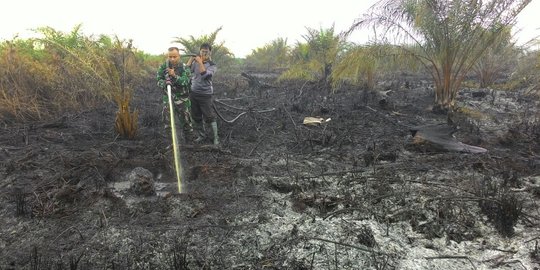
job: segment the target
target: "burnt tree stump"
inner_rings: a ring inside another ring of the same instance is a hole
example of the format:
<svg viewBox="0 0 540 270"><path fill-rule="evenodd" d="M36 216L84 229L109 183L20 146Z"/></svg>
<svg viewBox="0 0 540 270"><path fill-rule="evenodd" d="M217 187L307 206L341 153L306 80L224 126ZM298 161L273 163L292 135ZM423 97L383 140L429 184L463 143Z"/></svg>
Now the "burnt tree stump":
<svg viewBox="0 0 540 270"><path fill-rule="evenodd" d="M251 75L244 72L242 72L241 75L242 77L246 78L248 82L248 86L251 88L256 89L262 88L262 84L256 77Z"/></svg>
<svg viewBox="0 0 540 270"><path fill-rule="evenodd" d="M242 71L241 76L244 77L248 82L248 87L253 90L258 92L260 98L262 95L263 90L266 90L270 88L275 88L275 86L269 84L264 82L262 82L256 77L247 73L243 72Z"/></svg>
<svg viewBox="0 0 540 270"><path fill-rule="evenodd" d="M487 152L487 149L475 146L465 144L457 140L453 135L457 131L456 127L445 125L447 124L439 124L437 125L431 125L411 127L409 129L413 137L412 142L413 146L428 151L447 151L471 153L483 153Z"/></svg>

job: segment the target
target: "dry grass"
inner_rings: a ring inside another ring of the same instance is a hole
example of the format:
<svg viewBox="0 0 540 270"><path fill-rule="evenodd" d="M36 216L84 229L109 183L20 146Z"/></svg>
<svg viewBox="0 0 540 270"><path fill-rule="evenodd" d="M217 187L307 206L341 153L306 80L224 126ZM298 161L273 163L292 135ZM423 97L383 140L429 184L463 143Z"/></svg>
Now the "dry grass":
<svg viewBox="0 0 540 270"><path fill-rule="evenodd" d="M35 41L15 41L0 44L0 116L3 120L13 122L20 122L45 119L62 113L66 111L77 111L102 102L102 98L88 90L90 86L80 82L83 80L72 70L68 68L66 61L57 58L54 52L41 49L27 48L28 44L35 46Z"/></svg>
<svg viewBox="0 0 540 270"><path fill-rule="evenodd" d="M133 139L136 135L138 130L138 111L136 110L132 112L130 110L130 106L129 106L131 98L131 94L127 94L123 96L118 96L115 98L118 105L119 109L116 114L115 125L115 129L118 134L124 137L129 139Z"/></svg>
<svg viewBox="0 0 540 270"><path fill-rule="evenodd" d="M471 118L477 120L488 119L489 117L490 116L480 111L465 107L461 107L457 109L457 113L458 112Z"/></svg>
<svg viewBox="0 0 540 270"><path fill-rule="evenodd" d="M23 122L31 120L42 120L46 118L55 117L67 111L80 111L98 106L107 101L115 101L118 107L115 124L115 130L119 135L131 139L137 134L138 111L130 111L130 104L133 85L140 83L141 71L146 70L144 63L131 47L131 43L127 43L121 40L102 36L97 39L81 35L77 26L71 33L65 34L50 28L45 28L40 30L45 37L40 39L30 40L16 40L0 43L0 116L2 120L10 122Z"/></svg>

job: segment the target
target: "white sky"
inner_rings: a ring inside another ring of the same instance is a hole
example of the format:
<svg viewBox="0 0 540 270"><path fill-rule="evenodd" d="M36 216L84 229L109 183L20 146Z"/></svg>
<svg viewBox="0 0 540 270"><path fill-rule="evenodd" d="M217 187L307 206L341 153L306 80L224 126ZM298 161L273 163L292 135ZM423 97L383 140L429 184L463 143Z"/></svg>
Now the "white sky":
<svg viewBox="0 0 540 270"><path fill-rule="evenodd" d="M337 33L349 28L355 20L365 13L376 0L336 0L332 1L300 0L277 0L255 1L233 0L177 1L120 0L9 0L1 3L0 20L0 40L11 40L15 35L24 38L34 35L31 29L46 26L65 32L72 30L75 25L82 23L82 33L86 35L98 34L117 35L122 39L132 39L135 47L148 53L155 54L164 53L168 47L175 44L171 43L174 37L198 36L211 33L219 27L224 26L218 35L218 41L224 41L226 46L238 57L245 57L254 49L262 46L279 37L287 38L288 44L292 45L298 41L304 41L302 36L307 33L306 27L325 30L334 24ZM540 0L533 0L518 18L518 39L521 44L540 34L540 19L536 18L540 10ZM348 41L363 43L367 41L367 32L356 31Z"/></svg>

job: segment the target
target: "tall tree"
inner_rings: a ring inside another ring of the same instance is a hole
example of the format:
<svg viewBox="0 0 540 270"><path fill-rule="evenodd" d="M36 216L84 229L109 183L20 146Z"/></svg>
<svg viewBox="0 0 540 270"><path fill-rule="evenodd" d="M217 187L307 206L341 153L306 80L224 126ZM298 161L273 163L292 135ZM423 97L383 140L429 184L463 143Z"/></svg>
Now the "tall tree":
<svg viewBox="0 0 540 270"><path fill-rule="evenodd" d="M532 0L489 0L485 1L471 0L381 0L370 9L370 13L359 19L351 26L348 34L361 27L373 26L377 29L382 29L383 37L403 46L406 51L414 43L420 50L409 51L430 71L435 83L435 108L446 110L454 108L456 97L462 82L466 75L488 48L494 44L507 27L513 25L518 14L529 4Z"/></svg>

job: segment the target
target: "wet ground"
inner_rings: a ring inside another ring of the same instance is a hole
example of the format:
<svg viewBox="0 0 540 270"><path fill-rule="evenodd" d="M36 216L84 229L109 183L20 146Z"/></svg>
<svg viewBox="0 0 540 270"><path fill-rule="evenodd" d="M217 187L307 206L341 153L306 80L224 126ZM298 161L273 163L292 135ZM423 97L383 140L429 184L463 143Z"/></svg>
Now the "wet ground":
<svg viewBox="0 0 540 270"><path fill-rule="evenodd" d="M519 91L505 92L486 89L463 89L458 99L459 111L448 115L432 113L433 92L428 83L416 79L407 83L388 82L376 93L352 87L331 94L319 85L301 82L277 83L267 76L260 78L275 88L251 89L239 76L216 81L216 107L224 118L219 120L221 147L183 143L181 147L183 193L178 194L169 135L160 122L160 97L151 80L136 91L132 105L140 111L138 136L133 140L118 138L113 129L115 109L111 103L94 110L68 114L57 119L33 123L4 125L0 130L0 177L1 202L0 269L489 269L532 269L539 266L540 254L537 243L540 236L538 204L540 197L540 119L538 98ZM455 137L464 143L485 148L489 152L480 154L439 151L431 146L415 143L407 127L448 123L460 127ZM155 182L156 194L147 196L137 194L131 187L129 175L135 171L149 172ZM321 117L326 123L312 126L303 125L304 117ZM226 123L241 114L235 122Z"/></svg>

